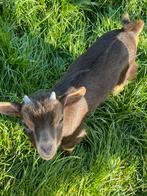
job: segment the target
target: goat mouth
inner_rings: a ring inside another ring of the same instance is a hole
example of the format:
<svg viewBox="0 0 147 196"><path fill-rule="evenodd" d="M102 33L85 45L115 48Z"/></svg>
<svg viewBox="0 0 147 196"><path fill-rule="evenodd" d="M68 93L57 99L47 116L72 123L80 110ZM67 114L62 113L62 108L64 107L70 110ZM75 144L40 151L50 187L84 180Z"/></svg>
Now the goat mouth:
<svg viewBox="0 0 147 196"><path fill-rule="evenodd" d="M44 160L50 160L55 156L53 155L47 155L49 156L45 155L41 155L40 153L41 158Z"/></svg>
<svg viewBox="0 0 147 196"><path fill-rule="evenodd" d="M42 159L46 160L50 160L55 156L56 152L57 151L52 151L48 153L43 153L45 152L38 151L39 154Z"/></svg>

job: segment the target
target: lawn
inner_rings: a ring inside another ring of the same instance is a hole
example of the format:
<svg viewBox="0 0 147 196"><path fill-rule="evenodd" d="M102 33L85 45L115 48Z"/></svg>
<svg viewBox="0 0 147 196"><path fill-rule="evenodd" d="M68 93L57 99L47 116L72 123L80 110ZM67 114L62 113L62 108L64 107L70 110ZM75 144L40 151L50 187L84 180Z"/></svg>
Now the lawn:
<svg viewBox="0 0 147 196"><path fill-rule="evenodd" d="M144 31L141 34L138 49L136 62L139 65L137 78L131 82L129 84L122 93L114 97L110 95L104 104L95 111L86 119L85 124L88 134L87 138L78 145L72 155L68 156L64 156L60 148L54 159L47 161L42 160L30 143L24 132L19 118L7 117L3 115L0 116L0 194L4 196L76 196L113 196L147 195L147 72L147 1L123 0L99 0L95 1L83 0L0 0L0 101L6 101L21 102L24 94L29 94L40 89L49 89L66 71L71 63L80 55L100 36L105 32L117 28L121 28L121 16L123 12L128 12L132 20L139 19L143 19L145 23Z"/></svg>

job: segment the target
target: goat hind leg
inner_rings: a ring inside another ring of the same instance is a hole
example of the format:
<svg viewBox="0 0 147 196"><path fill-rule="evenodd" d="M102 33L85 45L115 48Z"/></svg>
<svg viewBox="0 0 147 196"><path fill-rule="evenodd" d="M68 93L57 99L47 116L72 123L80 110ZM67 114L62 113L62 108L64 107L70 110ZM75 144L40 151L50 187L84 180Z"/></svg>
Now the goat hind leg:
<svg viewBox="0 0 147 196"><path fill-rule="evenodd" d="M114 96L118 94L125 89L123 88L129 83L127 82L135 78L137 74L137 65L135 62L131 64L125 73L122 73L119 81L118 85L115 86L112 92L112 93Z"/></svg>

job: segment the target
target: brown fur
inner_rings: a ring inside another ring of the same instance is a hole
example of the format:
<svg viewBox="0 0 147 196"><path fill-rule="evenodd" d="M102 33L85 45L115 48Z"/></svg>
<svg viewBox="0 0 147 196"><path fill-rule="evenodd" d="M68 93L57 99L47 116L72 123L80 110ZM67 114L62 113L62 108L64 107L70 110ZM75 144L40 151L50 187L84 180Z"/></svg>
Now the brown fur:
<svg viewBox="0 0 147 196"><path fill-rule="evenodd" d="M67 72L64 76L50 91L55 91L57 98L53 100L49 98L50 96L50 92L43 91L38 93L35 93L29 97L31 101L29 104L12 104L7 102L3 103L0 103L0 112L9 115L20 115L27 127L27 131L32 142L36 147L38 152L43 159L49 160L54 156L59 146L66 150L70 151L74 149L75 145L80 142L82 138L86 135L85 129L83 127L82 123L85 117L98 106L105 101L107 96L111 91L114 94L121 92L127 83L137 75L137 66L135 62L138 40L139 35L143 27L143 21L131 22L127 14L122 18L123 28L111 31L105 34L101 37L83 54L72 64Z"/></svg>

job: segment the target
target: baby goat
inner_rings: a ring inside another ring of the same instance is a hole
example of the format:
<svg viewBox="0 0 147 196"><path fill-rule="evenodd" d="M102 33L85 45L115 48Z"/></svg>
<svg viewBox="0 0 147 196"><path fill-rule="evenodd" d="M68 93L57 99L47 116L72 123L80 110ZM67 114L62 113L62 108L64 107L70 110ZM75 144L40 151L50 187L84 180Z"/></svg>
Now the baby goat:
<svg viewBox="0 0 147 196"><path fill-rule="evenodd" d="M142 20L130 22L128 15L125 15L122 20L123 24L123 28L121 29L113 30L105 34L101 37L83 54L72 64L67 72L61 80L52 88L50 92L45 92L35 93L29 96L24 96L22 104L19 104L7 102L0 102L0 113L10 115L16 115L20 116L25 125L28 127L28 132L31 139L41 157L46 160L53 158L59 146L60 146L67 151L72 151L77 143L79 143L86 134L82 124L84 118L88 114L105 100L109 92L113 92L115 94L119 93L127 83L127 81L132 79L136 75L137 67L135 60L139 34L141 33L144 24Z"/></svg>

